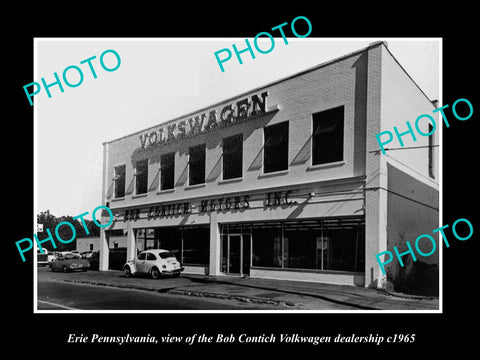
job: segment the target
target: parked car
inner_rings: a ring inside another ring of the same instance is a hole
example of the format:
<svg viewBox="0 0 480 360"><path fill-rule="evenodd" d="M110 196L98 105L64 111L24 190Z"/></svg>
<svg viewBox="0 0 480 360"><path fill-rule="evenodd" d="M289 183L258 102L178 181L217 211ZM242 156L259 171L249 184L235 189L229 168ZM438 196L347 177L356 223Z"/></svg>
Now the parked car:
<svg viewBox="0 0 480 360"><path fill-rule="evenodd" d="M39 251L41 250L39 249L37 249L37 266L45 266L49 264L48 257L48 250L42 248L43 253Z"/></svg>
<svg viewBox="0 0 480 360"><path fill-rule="evenodd" d="M57 257L57 253L53 252L49 252L48 255L48 260L49 266Z"/></svg>
<svg viewBox="0 0 480 360"><path fill-rule="evenodd" d="M81 258L81 255L77 253L75 253L71 251L61 251L56 253L56 256L65 257L67 255L71 257L80 258Z"/></svg>
<svg viewBox="0 0 480 360"><path fill-rule="evenodd" d="M93 255L94 251L83 251L85 252L81 252L80 254L83 259L87 259Z"/></svg>
<svg viewBox="0 0 480 360"><path fill-rule="evenodd" d="M90 268L90 263L86 260L78 258L75 254L68 253L66 254L62 254L57 257L50 265L51 271L61 271L65 272L77 270L86 271Z"/></svg>
<svg viewBox="0 0 480 360"><path fill-rule="evenodd" d="M135 259L127 262L123 267L124 275L128 277L139 274L149 274L152 278L157 279L164 275L170 275L177 276L185 269L170 251L162 249L150 249L139 253Z"/></svg>

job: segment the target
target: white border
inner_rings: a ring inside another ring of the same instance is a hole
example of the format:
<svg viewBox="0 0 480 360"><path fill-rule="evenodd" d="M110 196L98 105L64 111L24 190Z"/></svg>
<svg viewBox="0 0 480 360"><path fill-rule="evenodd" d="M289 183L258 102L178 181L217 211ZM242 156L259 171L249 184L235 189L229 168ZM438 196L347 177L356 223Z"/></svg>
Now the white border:
<svg viewBox="0 0 480 360"><path fill-rule="evenodd" d="M370 313L374 314L407 313L443 313L443 248L439 238L439 310L433 310L39 310L37 300L38 296L37 281L37 244L32 248L33 253L33 278L34 282L33 301L33 314L66 314L91 313L95 314L128 313L176 313L180 314L231 313L258 313L281 314L341 313L358 314ZM137 42L164 41L193 41L238 40L242 38L33 38L34 46L34 79L38 78L37 64L38 54L38 41L44 41L102 41L133 41ZM443 66L443 38L439 37L405 38L393 38L304 38L300 39L288 38L289 41L330 41L334 42L351 41L367 41L371 42L378 41L424 41L438 41L439 49L439 107L443 106L442 70ZM37 170L37 144L38 116L37 105L40 99L36 98L33 106L34 120L34 204L34 233L36 233L37 219ZM443 146L443 126L440 125L439 140L439 225L443 226L442 220L443 214L443 197L442 193L443 187L443 156L442 152ZM326 60L326 63L336 59ZM341 57L349 55L345 54Z"/></svg>

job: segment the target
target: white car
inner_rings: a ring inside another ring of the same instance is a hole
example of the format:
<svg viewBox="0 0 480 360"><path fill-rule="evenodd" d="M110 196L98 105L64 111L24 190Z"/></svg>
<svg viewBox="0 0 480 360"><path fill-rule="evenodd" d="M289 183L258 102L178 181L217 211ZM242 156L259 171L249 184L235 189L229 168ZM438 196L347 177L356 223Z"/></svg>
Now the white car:
<svg viewBox="0 0 480 360"><path fill-rule="evenodd" d="M127 262L123 267L124 275L128 277L139 274L149 274L152 278L157 279L164 275L175 275L177 276L185 269L170 251L161 249L150 249L139 253L135 259Z"/></svg>
<svg viewBox="0 0 480 360"><path fill-rule="evenodd" d="M56 260L57 256L57 254L52 252L49 252L48 255L48 263L50 264L54 261Z"/></svg>

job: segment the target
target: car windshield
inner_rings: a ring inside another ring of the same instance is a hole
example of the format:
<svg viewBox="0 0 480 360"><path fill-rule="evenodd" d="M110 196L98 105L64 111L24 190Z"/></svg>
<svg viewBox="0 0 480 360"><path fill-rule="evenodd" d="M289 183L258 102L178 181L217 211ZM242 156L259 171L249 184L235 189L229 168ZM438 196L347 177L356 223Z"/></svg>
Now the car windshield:
<svg viewBox="0 0 480 360"><path fill-rule="evenodd" d="M163 252L159 253L160 258L165 259L170 258L174 258L175 256L170 252Z"/></svg>

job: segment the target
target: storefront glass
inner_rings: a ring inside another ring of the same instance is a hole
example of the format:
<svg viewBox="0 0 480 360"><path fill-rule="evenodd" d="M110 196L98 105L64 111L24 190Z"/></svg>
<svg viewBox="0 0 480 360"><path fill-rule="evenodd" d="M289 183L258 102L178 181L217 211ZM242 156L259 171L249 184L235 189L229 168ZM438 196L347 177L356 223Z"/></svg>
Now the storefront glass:
<svg viewBox="0 0 480 360"><path fill-rule="evenodd" d="M281 223L266 223L262 224L252 224L252 236L253 240L252 255L252 266L271 267L281 267L282 261L282 228Z"/></svg>
<svg viewBox="0 0 480 360"><path fill-rule="evenodd" d="M332 270L362 272L364 271L364 255L365 251L364 236L364 227L362 219L330 219L313 221L284 223L284 243L285 249L284 268L296 268L326 270Z"/></svg>
<svg viewBox="0 0 480 360"><path fill-rule="evenodd" d="M209 241L210 231L208 226L196 227L169 227L137 229L137 252L153 248L159 248L171 251L179 261L186 265L208 265L209 259Z"/></svg>
<svg viewBox="0 0 480 360"><path fill-rule="evenodd" d="M320 259L321 255L321 241L322 243L321 231L316 227L303 226L300 224L292 224L286 223L284 226L284 243L285 249L284 264L284 268L321 269Z"/></svg>
<svg viewBox="0 0 480 360"><path fill-rule="evenodd" d="M258 267L293 269L347 271L352 272L364 272L365 243L364 236L364 219L360 217L355 218L319 219L297 221L253 223L232 225L225 224L221 227L222 241L222 272L233 273L237 254L235 250L236 242L231 235L233 226L241 227L244 234L249 228L251 232L251 253L244 250L241 255L245 257L251 254L251 266Z"/></svg>
<svg viewBox="0 0 480 360"><path fill-rule="evenodd" d="M227 274L246 275L250 273L251 238L251 224L227 224L220 226L221 244L221 252L222 256L221 261L221 266L222 272Z"/></svg>
<svg viewBox="0 0 480 360"><path fill-rule="evenodd" d="M209 261L209 243L210 233L209 228L183 228L183 253L182 262L185 264L194 264L207 265Z"/></svg>
<svg viewBox="0 0 480 360"><path fill-rule="evenodd" d="M177 260L181 261L181 247L182 243L181 238L181 229L176 227L167 227L163 228L155 228L156 235L159 240L159 246L160 248L168 250L174 254Z"/></svg>
<svg viewBox="0 0 480 360"><path fill-rule="evenodd" d="M139 229L136 231L137 247L137 253L145 250L157 248L158 244L155 237L154 229Z"/></svg>

